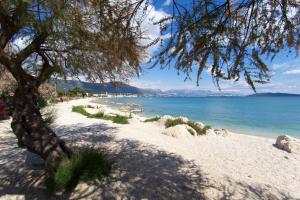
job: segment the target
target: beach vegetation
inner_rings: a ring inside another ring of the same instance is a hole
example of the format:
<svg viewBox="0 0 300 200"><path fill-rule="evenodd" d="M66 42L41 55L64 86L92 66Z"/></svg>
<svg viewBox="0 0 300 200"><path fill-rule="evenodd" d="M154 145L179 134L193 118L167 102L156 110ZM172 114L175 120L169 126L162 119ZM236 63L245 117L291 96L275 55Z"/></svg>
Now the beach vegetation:
<svg viewBox="0 0 300 200"><path fill-rule="evenodd" d="M188 131L191 135L195 136L196 134L194 130L189 128L188 127Z"/></svg>
<svg viewBox="0 0 300 200"><path fill-rule="evenodd" d="M61 191L72 191L76 187L79 182L84 182L96 180L102 180L109 175L113 162L107 158L107 155L100 150L90 147L86 147L73 153L75 154L70 158L63 158L58 167L54 172L52 169L46 169L46 185L48 190L52 192Z"/></svg>
<svg viewBox="0 0 300 200"><path fill-rule="evenodd" d="M205 125L203 129L205 132L210 129L211 129L211 126L209 125Z"/></svg>
<svg viewBox="0 0 300 200"><path fill-rule="evenodd" d="M84 106L80 105L81 106L73 106L72 108L72 112L76 112L81 114L89 118L94 118L98 119L109 120L113 122L113 123L122 124L129 124L128 117L119 115L106 115L102 112L100 112L93 114L90 113L85 110Z"/></svg>
<svg viewBox="0 0 300 200"><path fill-rule="evenodd" d="M185 124L185 123L182 119L176 118L178 119L167 119L165 123L165 127L167 128L181 124Z"/></svg>
<svg viewBox="0 0 300 200"><path fill-rule="evenodd" d="M157 117L150 118L143 121L145 122L153 122L158 121L161 117L156 116Z"/></svg>
<svg viewBox="0 0 300 200"><path fill-rule="evenodd" d="M73 106L72 108L72 112L76 112L81 114L87 117L90 117L91 114L87 112L84 108L84 106Z"/></svg>
<svg viewBox="0 0 300 200"><path fill-rule="evenodd" d="M122 124L128 124L129 122L128 121L128 117L123 116L119 115L113 116L113 120L112 118L113 123Z"/></svg>
<svg viewBox="0 0 300 200"><path fill-rule="evenodd" d="M205 128L201 128L197 123L192 121L188 121L186 122L179 118L175 118L177 119L170 119L166 120L165 125L166 128L172 127L177 125L184 124L188 125L189 126L195 130L196 132L195 136L196 135L204 135L206 134L206 130L203 129Z"/></svg>

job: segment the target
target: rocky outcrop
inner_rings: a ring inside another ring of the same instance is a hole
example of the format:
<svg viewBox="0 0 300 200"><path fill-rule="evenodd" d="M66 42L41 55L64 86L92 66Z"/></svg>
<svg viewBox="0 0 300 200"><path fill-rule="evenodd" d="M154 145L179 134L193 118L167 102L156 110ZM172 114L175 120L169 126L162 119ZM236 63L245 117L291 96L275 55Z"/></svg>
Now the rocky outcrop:
<svg viewBox="0 0 300 200"><path fill-rule="evenodd" d="M286 135L282 135L277 137L276 144L275 144L277 148L281 149L290 153L296 153L300 154L300 140L297 139Z"/></svg>
<svg viewBox="0 0 300 200"><path fill-rule="evenodd" d="M181 138L192 137L192 133L196 134L196 131L192 128L190 126L183 124L179 124L181 125L178 125L171 127L168 128L163 131L162 134L177 138Z"/></svg>

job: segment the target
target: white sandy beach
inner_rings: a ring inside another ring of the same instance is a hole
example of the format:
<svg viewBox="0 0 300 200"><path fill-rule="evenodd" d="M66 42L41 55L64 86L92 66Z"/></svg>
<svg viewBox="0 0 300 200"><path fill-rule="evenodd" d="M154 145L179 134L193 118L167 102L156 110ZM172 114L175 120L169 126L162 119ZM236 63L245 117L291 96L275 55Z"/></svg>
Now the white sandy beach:
<svg viewBox="0 0 300 200"><path fill-rule="evenodd" d="M300 199L300 155L286 152L275 147L275 139L232 133L226 136L194 136L186 138L174 138L160 133L165 129L163 125L156 122L143 123L143 118L135 115L127 125L114 124L109 121L87 118L80 114L71 111L73 105L87 105L100 106L92 102L94 98L86 98L57 104L54 106L58 116L56 121L55 128L56 133L62 137L73 146L89 144L105 148L115 161L111 175L106 181L99 183L80 184L73 193L52 196L51 199ZM25 150L17 149L16 140L10 129L9 121L2 121L0 125L0 199L39 199L50 198L42 183L43 177L43 169L32 170L24 161L26 156ZM103 105L101 109L108 113L114 113L118 112Z"/></svg>

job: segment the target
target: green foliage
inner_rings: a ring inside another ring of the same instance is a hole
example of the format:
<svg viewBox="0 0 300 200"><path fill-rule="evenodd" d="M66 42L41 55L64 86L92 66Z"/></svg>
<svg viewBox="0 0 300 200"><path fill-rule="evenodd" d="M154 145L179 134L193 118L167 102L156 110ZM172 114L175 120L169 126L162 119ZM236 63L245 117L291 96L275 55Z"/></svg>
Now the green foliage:
<svg viewBox="0 0 300 200"><path fill-rule="evenodd" d="M104 113L100 112L95 114L91 114L86 111L84 107L85 106L73 106L72 108L72 112L76 112L81 114L89 118L94 118L98 119L109 120L113 122L113 123L122 124L128 124L128 117L119 115L114 116L108 115L104 115Z"/></svg>
<svg viewBox="0 0 300 200"><path fill-rule="evenodd" d="M194 129L197 133L197 135L205 135L206 134L206 130L202 129L197 123L190 121L188 121L187 124L188 125Z"/></svg>
<svg viewBox="0 0 300 200"><path fill-rule="evenodd" d="M188 128L189 133L194 136L196 135L194 131L195 130L189 129Z"/></svg>
<svg viewBox="0 0 300 200"><path fill-rule="evenodd" d="M87 112L84 108L84 106L73 106L72 108L72 112L76 112L81 114L87 117L90 117L91 115L91 114Z"/></svg>
<svg viewBox="0 0 300 200"><path fill-rule="evenodd" d="M205 132L205 134L207 130L211 129L211 126L209 125L205 125L203 129Z"/></svg>
<svg viewBox="0 0 300 200"><path fill-rule="evenodd" d="M129 122L128 123L128 118L124 116L116 115L118 116L114 116L112 120L114 122L112 123L124 124L128 124Z"/></svg>
<svg viewBox="0 0 300 200"><path fill-rule="evenodd" d="M170 37L155 41L161 44L161 49L154 54L154 65L160 64L162 68L167 68L172 62L176 69L187 74L187 79L195 65L198 65L197 84L198 84L202 74L211 66L210 72L218 87L220 80L239 80L244 79L249 86L255 91L255 84L262 84L270 81L272 69L266 65L265 60L272 60L280 52L288 48L288 53L298 51L300 42L299 27L299 17L295 14L287 15L288 11L295 9L299 10L299 4L289 0L273 1L256 1L252 0L234 1L216 1L211 0L207 1L185 1L190 3L182 4L178 1L174 0L171 5L173 10L171 17L165 17L158 22L161 28L161 35L171 34ZM276 23L279 19L280 23Z"/></svg>
<svg viewBox="0 0 300 200"><path fill-rule="evenodd" d="M75 152L71 159L65 158L62 160L58 168L55 172L48 170L46 171L47 173L46 185L48 190L52 192L59 191L70 191L74 189L80 181L86 182L87 181L92 181L96 179L101 180L109 175L110 171L111 171L112 161L107 159L107 157L104 153L97 149L92 148L88 147L90 148L85 148L77 152Z"/></svg>
<svg viewBox="0 0 300 200"><path fill-rule="evenodd" d="M86 96L86 92L82 89L79 87L75 87L75 88L67 90L63 90L61 89L57 90L57 95L58 97L67 96L72 97L81 96L85 97Z"/></svg>
<svg viewBox="0 0 300 200"><path fill-rule="evenodd" d="M39 96L37 100L37 105L38 103L39 108L44 108L49 105L48 104L47 102L43 97Z"/></svg>
<svg viewBox="0 0 300 200"><path fill-rule="evenodd" d="M159 117L154 117L152 118L147 119L143 122L154 122L159 120L161 118Z"/></svg>
<svg viewBox="0 0 300 200"><path fill-rule="evenodd" d="M95 114L91 114L87 117L92 118L103 119L104 117L104 113L100 112L99 112Z"/></svg>
<svg viewBox="0 0 300 200"><path fill-rule="evenodd" d="M206 134L206 131L203 127L203 129L196 123L192 121L184 122L182 119L178 118L176 119L168 119L165 123L165 127L167 128L182 124L185 124L189 126L195 130L196 132L196 134L195 133L193 134L189 131L192 135L203 135Z"/></svg>
<svg viewBox="0 0 300 200"><path fill-rule="evenodd" d="M85 96L85 91L83 90L79 87L76 87L67 91L67 96L73 97L76 96Z"/></svg>
<svg viewBox="0 0 300 200"><path fill-rule="evenodd" d="M168 119L165 123L165 127L167 128L181 124L185 124L181 119L177 118L178 119Z"/></svg>

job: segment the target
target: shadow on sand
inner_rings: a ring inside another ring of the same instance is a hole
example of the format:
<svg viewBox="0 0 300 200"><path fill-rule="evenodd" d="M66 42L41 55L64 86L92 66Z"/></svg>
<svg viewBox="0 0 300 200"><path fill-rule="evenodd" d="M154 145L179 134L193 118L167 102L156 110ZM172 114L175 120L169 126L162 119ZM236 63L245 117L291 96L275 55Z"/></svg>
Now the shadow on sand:
<svg viewBox="0 0 300 200"><path fill-rule="evenodd" d="M239 199L278 199L270 193L267 186L248 185L245 183L240 183L232 182L232 186L237 184L238 188L229 190L224 186L217 186L210 183L206 180L204 172L196 165L192 161L184 160L179 156L159 150L153 146L142 143L136 141L123 139L118 141L114 136L116 129L100 123L83 127L79 124L75 126L62 126L55 129L66 140L74 146L81 145L95 144L100 147L104 148L115 161L111 176L103 182L93 182L85 184L81 184L71 193L67 193L51 195L46 190L44 186L44 172L42 168L33 170L25 164L25 151L16 147L16 140L12 135L0 140L0 197L11 197L14 195L19 195L26 199L209 199L204 195L203 191L213 191L217 193L216 199L229 199L236 198L236 192L239 191ZM282 199L293 199L284 194L280 193ZM228 180L229 185L231 180Z"/></svg>

